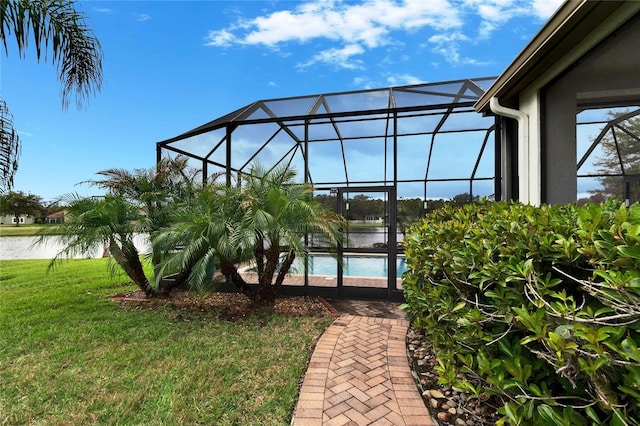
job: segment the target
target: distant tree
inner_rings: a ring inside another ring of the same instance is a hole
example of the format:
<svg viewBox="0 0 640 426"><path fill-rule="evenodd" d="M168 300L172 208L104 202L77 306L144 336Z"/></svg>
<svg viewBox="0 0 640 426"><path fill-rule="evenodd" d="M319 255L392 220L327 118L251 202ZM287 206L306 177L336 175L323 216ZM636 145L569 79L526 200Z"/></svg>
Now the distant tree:
<svg viewBox="0 0 640 426"><path fill-rule="evenodd" d="M39 221L44 222L49 215L60 212L65 210L65 207L60 204L58 200L55 201L44 205L43 204L43 209L39 217L38 218Z"/></svg>
<svg viewBox="0 0 640 426"><path fill-rule="evenodd" d="M610 114L610 128L602 138L600 142L601 154L592 162L597 168L598 173L604 175L626 174L627 175L640 174L640 114L618 121L617 119L630 113ZM621 199L624 197L624 178L620 176L603 176L599 178L602 187L589 192L593 195L598 195L602 198L617 197ZM640 186L637 182L631 186L630 199L640 201Z"/></svg>
<svg viewBox="0 0 640 426"><path fill-rule="evenodd" d="M397 218L398 228L403 235L405 234L405 229L412 223L423 217L425 213L423 200L419 198L412 198L408 199L402 199L398 200L397 211Z"/></svg>
<svg viewBox="0 0 640 426"><path fill-rule="evenodd" d="M368 217L376 217L374 218L384 217L386 212L385 207L385 201L380 199L375 199L363 194L359 194L348 200L349 206L348 211L345 204L343 211L343 215L350 220L364 220ZM347 200L342 200L346 204Z"/></svg>
<svg viewBox="0 0 640 426"><path fill-rule="evenodd" d="M84 100L101 89L102 77L102 51L98 40L86 25L84 15L77 11L73 0L0 0L0 38L8 54L8 39L12 34L16 42L19 56L23 57L31 39L34 45L37 60L50 57L58 72L58 77L62 84L62 101L63 109L67 109L71 95L75 93L77 107L81 107ZM12 189L14 176L17 170L20 150L20 140L13 126L13 119L4 100L0 99L0 193Z"/></svg>
<svg viewBox="0 0 640 426"><path fill-rule="evenodd" d="M26 194L21 191L16 192L12 191L0 197L0 212L10 215L15 218L15 226L19 226L20 222L20 216L25 215L37 216L43 209L42 200L39 196L31 194Z"/></svg>
<svg viewBox="0 0 640 426"><path fill-rule="evenodd" d="M427 212L431 212L435 210L439 209L443 207L447 204L447 200L441 199L431 199L427 201Z"/></svg>
<svg viewBox="0 0 640 426"><path fill-rule="evenodd" d="M314 195L314 200L319 203L323 205L330 210L336 212L337 210L338 203L337 198L338 197L334 195L316 194L318 195Z"/></svg>
<svg viewBox="0 0 640 426"><path fill-rule="evenodd" d="M471 196L471 194L467 193L464 193L456 195L451 199L451 203L454 205L462 205L471 203L475 201L477 201L481 198L478 196Z"/></svg>
<svg viewBox="0 0 640 426"><path fill-rule="evenodd" d="M576 205L581 206L587 203L594 203L599 204L605 202L607 198L603 193L597 192L599 193L594 193L589 196L590 197L585 198L581 198L577 200Z"/></svg>

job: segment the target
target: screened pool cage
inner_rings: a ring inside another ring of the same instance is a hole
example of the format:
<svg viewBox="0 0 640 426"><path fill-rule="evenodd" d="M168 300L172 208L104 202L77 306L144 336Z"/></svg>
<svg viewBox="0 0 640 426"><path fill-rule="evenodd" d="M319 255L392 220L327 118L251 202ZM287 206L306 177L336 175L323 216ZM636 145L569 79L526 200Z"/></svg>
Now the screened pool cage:
<svg viewBox="0 0 640 426"><path fill-rule="evenodd" d="M257 162L268 169L285 164L296 168L300 181L312 184L316 196L335 201L335 210L350 221L348 241L341 249L340 256L364 256L384 259L385 264L384 285L369 283L369 277L358 276L357 284L351 284L349 272L339 268L332 275L309 273L308 265L302 266L293 286L302 286L306 295L311 287L330 288L325 295L336 296L398 299L400 281L397 276L402 258L401 241L408 202L418 203L423 215L433 200L470 199L481 197L499 197L500 168L494 160L500 156L494 133L496 122L494 117L484 117L473 110L473 105L496 79L491 77L387 88L323 94L257 101L173 138L157 143L157 159L182 155L188 157L191 165L201 171L204 183L221 175L231 185ZM382 201L377 210L355 213L356 206L362 201ZM311 239L309 245L313 251L322 252L323 246ZM320 284L312 284L318 275Z"/></svg>
<svg viewBox="0 0 640 426"><path fill-rule="evenodd" d="M579 108L577 115L577 158L578 200L586 200L599 202L609 197L615 197L625 201L627 206L640 200L640 105L629 103L622 106Z"/></svg>

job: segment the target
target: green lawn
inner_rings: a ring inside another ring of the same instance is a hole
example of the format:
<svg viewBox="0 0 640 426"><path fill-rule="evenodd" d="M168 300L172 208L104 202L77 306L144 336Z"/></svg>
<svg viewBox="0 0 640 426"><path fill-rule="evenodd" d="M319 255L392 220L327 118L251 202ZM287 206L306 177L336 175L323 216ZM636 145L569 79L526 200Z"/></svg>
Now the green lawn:
<svg viewBox="0 0 640 426"><path fill-rule="evenodd" d="M15 225L0 225L0 236L31 236L35 235L41 229L43 225L30 225L21 225L16 227ZM46 226L51 226L50 224Z"/></svg>
<svg viewBox="0 0 640 426"><path fill-rule="evenodd" d="M326 318L288 317L263 312L235 323L218 319L216 312L178 311L168 307L153 310L143 307L122 307L108 299L114 294L134 289L123 276L110 279L105 259L70 260L51 273L46 273L47 260L0 261L0 424L80 425L93 424L158 424L287 425L296 401L299 385L312 347L331 320Z"/></svg>

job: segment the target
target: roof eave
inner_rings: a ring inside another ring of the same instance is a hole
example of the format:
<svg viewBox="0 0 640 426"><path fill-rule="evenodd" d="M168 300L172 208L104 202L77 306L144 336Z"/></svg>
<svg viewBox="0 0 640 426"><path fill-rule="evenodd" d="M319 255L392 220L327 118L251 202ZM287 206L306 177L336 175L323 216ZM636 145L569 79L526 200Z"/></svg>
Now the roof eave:
<svg viewBox="0 0 640 426"><path fill-rule="evenodd" d="M495 82L476 103L474 107L478 112L488 112L490 99L494 97L508 97L517 95L518 89L526 86L526 82L532 82L540 73L544 72L557 56L563 54L572 48L572 43L582 39L583 35L592 30L591 20L597 18L602 20L606 16L619 7L621 2L606 2L583 0L578 1L565 1L549 20L498 78ZM548 54L554 52L553 58ZM584 19L590 14L590 19Z"/></svg>

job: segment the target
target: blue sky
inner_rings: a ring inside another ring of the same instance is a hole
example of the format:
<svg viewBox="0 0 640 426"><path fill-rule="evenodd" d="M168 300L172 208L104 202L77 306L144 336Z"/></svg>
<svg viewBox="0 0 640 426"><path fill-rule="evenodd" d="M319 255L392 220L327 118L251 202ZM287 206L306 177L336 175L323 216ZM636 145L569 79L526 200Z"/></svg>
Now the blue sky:
<svg viewBox="0 0 640 426"><path fill-rule="evenodd" d="M95 172L109 168L150 168L155 162L155 142L170 138L257 100L329 92L334 92L499 75L558 7L560 0L495 0L239 1L79 1L78 9L84 12L104 51L104 89L80 111L72 105L64 112L61 107L60 85L52 62L37 62L33 50L20 59L12 39L8 44L8 53L0 58L0 94L10 107L23 147L14 189L39 195L47 201L74 191L84 195L100 194L99 189L77 183L95 178Z"/></svg>

